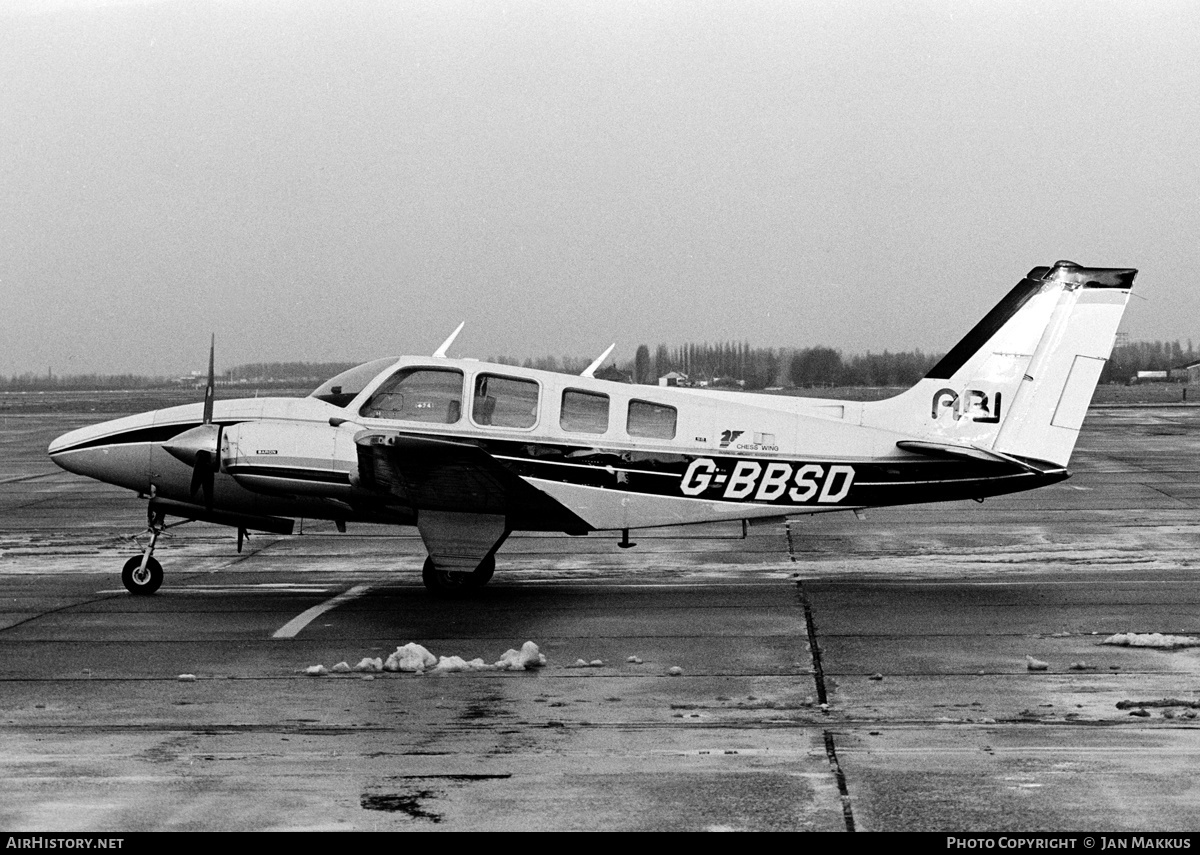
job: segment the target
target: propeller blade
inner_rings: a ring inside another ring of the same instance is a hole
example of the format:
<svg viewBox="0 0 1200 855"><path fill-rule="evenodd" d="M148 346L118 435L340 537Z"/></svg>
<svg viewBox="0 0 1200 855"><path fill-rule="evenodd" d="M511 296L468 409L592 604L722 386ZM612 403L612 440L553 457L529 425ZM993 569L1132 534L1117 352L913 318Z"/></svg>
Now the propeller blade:
<svg viewBox="0 0 1200 855"><path fill-rule="evenodd" d="M195 496L197 492L202 492L205 507L211 510L213 503L214 474L215 470L213 455L207 451L199 451L196 455L196 460L194 465L190 487L191 496Z"/></svg>
<svg viewBox="0 0 1200 855"><path fill-rule="evenodd" d="M213 419L213 407L215 392L215 379L214 366L215 344L215 332L210 343L210 356L209 360L207 382L204 397L203 424L211 424Z"/></svg>
<svg viewBox="0 0 1200 855"><path fill-rule="evenodd" d="M209 424L198 426L163 444L163 449L181 461L192 466L192 474L190 482L190 493L194 498L198 493L202 493L205 507L211 509L213 505L215 474L220 468L220 452L223 426Z"/></svg>
<svg viewBox="0 0 1200 855"><path fill-rule="evenodd" d="M211 335L208 371L203 404L202 424L184 432L163 443L163 449L182 462L192 466L192 476L190 482L190 494L193 498L199 493L203 494L204 507L212 510L215 474L220 465L219 461L222 427L213 423L213 416L215 393L215 333Z"/></svg>

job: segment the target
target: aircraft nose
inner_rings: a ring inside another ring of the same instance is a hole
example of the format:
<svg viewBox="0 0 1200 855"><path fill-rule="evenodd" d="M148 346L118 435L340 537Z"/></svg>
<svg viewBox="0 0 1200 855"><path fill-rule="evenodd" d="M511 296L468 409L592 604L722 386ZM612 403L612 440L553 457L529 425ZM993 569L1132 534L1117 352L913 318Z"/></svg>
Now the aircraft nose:
<svg viewBox="0 0 1200 855"><path fill-rule="evenodd" d="M48 453L53 462L66 470L78 474L89 475L90 473L81 470L80 464L85 462L88 455L82 453L87 447L91 441L102 435L100 429L103 425L95 425L70 431L59 436L51 442L48 448Z"/></svg>
<svg viewBox="0 0 1200 855"><path fill-rule="evenodd" d="M58 436L48 447L48 455L60 467L70 472L94 479L140 491L149 490L151 444L145 430L153 420L142 416L110 421L73 430Z"/></svg>
<svg viewBox="0 0 1200 855"><path fill-rule="evenodd" d="M92 427L73 430L63 434L54 439L50 444L48 448L48 454L57 461L57 455L65 450L81 443L87 440L89 432L93 431L97 425Z"/></svg>

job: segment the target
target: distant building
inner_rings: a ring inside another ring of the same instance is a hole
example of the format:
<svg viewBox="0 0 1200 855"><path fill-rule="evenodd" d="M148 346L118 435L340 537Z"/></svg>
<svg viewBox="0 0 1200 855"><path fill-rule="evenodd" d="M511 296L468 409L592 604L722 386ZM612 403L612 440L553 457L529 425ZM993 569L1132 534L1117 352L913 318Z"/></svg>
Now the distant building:
<svg viewBox="0 0 1200 855"><path fill-rule="evenodd" d="M593 376L598 379L624 383L633 383L632 375L617 368L615 364L611 364L596 371Z"/></svg>
<svg viewBox="0 0 1200 855"><path fill-rule="evenodd" d="M658 379L658 385L670 387L679 386L684 386L688 385L688 376L678 371L672 371Z"/></svg>
<svg viewBox="0 0 1200 855"><path fill-rule="evenodd" d="M1181 379L1185 377L1187 385L1200 385L1200 362L1189 364L1174 370L1173 373L1178 373Z"/></svg>

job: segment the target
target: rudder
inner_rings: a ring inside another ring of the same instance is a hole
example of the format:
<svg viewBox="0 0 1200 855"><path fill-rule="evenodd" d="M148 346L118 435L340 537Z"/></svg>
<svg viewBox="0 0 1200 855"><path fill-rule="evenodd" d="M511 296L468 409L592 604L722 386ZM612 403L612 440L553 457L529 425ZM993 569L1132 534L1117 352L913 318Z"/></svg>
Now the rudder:
<svg viewBox="0 0 1200 855"><path fill-rule="evenodd" d="M1067 466L1101 373L1107 361L1137 273L1135 269L1081 267L1069 262L1059 262L1048 273L1045 280L1062 284L1057 304L1014 398L1011 412L992 447L996 452Z"/></svg>

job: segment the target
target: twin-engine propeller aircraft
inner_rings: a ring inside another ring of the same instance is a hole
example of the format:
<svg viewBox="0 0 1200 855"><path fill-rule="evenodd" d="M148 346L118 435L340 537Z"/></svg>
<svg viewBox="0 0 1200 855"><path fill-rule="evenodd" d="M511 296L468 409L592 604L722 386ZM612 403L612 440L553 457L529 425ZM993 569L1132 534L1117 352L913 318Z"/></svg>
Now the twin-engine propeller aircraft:
<svg viewBox="0 0 1200 855"><path fill-rule="evenodd" d="M1069 459L1132 288L1137 270L1086 268L1062 261L1032 270L916 386L891 399L869 403L624 384L592 378L607 353L579 377L445 356L458 330L430 357L387 358L363 364L328 381L306 398L261 398L213 402L212 352L205 401L114 420L61 435L48 449L53 461L70 471L133 490L148 500L150 544L124 566L123 583L134 594L153 593L164 577L152 552L169 516L237 527L239 549L246 530L290 534L295 516L333 520L341 530L351 521L417 526L428 552L422 580L432 591L484 585L494 573L496 551L512 531L619 532L626 547L629 529L726 520L747 520L872 507L986 497L1030 489L1066 479Z"/></svg>

